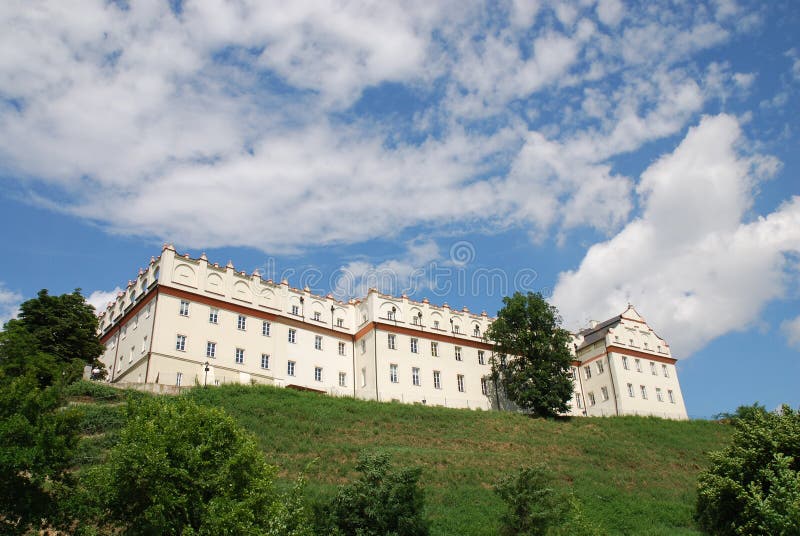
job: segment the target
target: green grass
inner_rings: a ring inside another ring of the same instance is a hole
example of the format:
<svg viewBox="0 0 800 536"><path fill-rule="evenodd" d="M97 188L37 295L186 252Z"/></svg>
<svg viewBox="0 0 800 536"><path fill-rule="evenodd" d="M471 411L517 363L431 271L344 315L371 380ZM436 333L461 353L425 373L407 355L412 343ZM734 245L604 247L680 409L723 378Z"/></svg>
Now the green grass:
<svg viewBox="0 0 800 536"><path fill-rule="evenodd" d="M698 534L692 519L697 474L707 464L707 453L728 443L731 427L708 421L675 422L652 418L582 418L554 421L528 418L523 415L358 401L260 386L226 386L192 390L186 395L204 404L223 407L257 438L269 461L280 468L280 478L289 482L305 471L309 479L308 496L318 498L332 495L338 485L355 478L355 462L360 451L378 449L391 452L394 464L422 466L428 516L432 522L433 535L492 535L498 533L497 519L503 506L491 488L500 477L523 466L543 463L558 475L562 485L571 487L580 501L587 518L613 534L660 535Z"/></svg>

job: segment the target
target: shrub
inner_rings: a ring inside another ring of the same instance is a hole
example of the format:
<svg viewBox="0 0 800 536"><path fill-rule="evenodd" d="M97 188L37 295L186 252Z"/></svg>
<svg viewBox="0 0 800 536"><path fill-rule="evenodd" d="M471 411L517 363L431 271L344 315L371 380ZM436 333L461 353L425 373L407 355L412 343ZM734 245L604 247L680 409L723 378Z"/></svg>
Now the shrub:
<svg viewBox="0 0 800 536"><path fill-rule="evenodd" d="M65 396L70 397L89 397L99 401L118 401L124 399L125 393L116 388L100 383L91 381L81 380L70 384L65 387L64 392Z"/></svg>
<svg viewBox="0 0 800 536"><path fill-rule="evenodd" d="M330 503L317 508L317 534L372 536L424 536L429 534L429 523L424 517L424 493L418 484L421 473L420 468L403 468L392 470L390 466L390 456L385 453L361 453L356 469L363 474L360 478L349 484L340 487L337 494Z"/></svg>
<svg viewBox="0 0 800 536"><path fill-rule="evenodd" d="M800 535L800 419L800 414L785 405L780 413L770 413L754 406L740 413L733 423L736 428L731 445L722 451L711 453L711 465L700 475L695 517L702 529L711 534L728 535L746 534L761 535Z"/></svg>

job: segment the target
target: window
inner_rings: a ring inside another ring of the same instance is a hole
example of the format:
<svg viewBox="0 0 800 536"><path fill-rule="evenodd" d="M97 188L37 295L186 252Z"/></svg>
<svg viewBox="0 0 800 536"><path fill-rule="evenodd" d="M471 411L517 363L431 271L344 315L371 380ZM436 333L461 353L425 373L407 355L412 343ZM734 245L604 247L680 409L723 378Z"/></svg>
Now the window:
<svg viewBox="0 0 800 536"><path fill-rule="evenodd" d="M627 383L627 388L629 397L635 397L634 391L633 384L629 383Z"/></svg>
<svg viewBox="0 0 800 536"><path fill-rule="evenodd" d="M361 354L362 352L362 354L366 352L366 341L362 339L360 342Z"/></svg>
<svg viewBox="0 0 800 536"><path fill-rule="evenodd" d="M338 377L338 383L340 387L346 387L346 373L344 372L339 372Z"/></svg>
<svg viewBox="0 0 800 536"><path fill-rule="evenodd" d="M656 393L657 401L662 402L664 402L661 388L656 388Z"/></svg>
<svg viewBox="0 0 800 536"><path fill-rule="evenodd" d="M216 344L215 342L207 341L206 357L211 358L215 358L216 354Z"/></svg>
<svg viewBox="0 0 800 536"><path fill-rule="evenodd" d="M322 350L322 336L318 335L316 335L314 341L314 348L317 350Z"/></svg>
<svg viewBox="0 0 800 536"><path fill-rule="evenodd" d="M388 348L391 349L395 349L396 347L396 335L392 334L388 334Z"/></svg>
<svg viewBox="0 0 800 536"><path fill-rule="evenodd" d="M393 310L391 311L386 311L386 318L389 320L395 320L395 311Z"/></svg>
<svg viewBox="0 0 800 536"><path fill-rule="evenodd" d="M625 370L629 370L629 364L627 356L622 356L622 363L623 367Z"/></svg>
<svg viewBox="0 0 800 536"><path fill-rule="evenodd" d="M362 367L361 372L361 388L366 387L367 379L366 367Z"/></svg>
<svg viewBox="0 0 800 536"><path fill-rule="evenodd" d="M595 396L593 392L589 392L588 395L589 401L589 405L592 406L596 405L596 401Z"/></svg>
<svg viewBox="0 0 800 536"><path fill-rule="evenodd" d="M438 330L439 329L440 323L438 320L434 320L433 323L433 328Z"/></svg>
<svg viewBox="0 0 800 536"><path fill-rule="evenodd" d="M474 336L476 337L480 337L480 327L476 325L474 328Z"/></svg>
<svg viewBox="0 0 800 536"><path fill-rule="evenodd" d="M583 405L582 404L582 400L580 394L581 393L575 392L574 394L577 408L580 409L582 409Z"/></svg>
<svg viewBox="0 0 800 536"><path fill-rule="evenodd" d="M420 377L419 375L420 369L416 367L412 367L412 383L415 387L420 385Z"/></svg>
<svg viewBox="0 0 800 536"><path fill-rule="evenodd" d="M123 340L126 336L127 331L127 327L123 327L121 330L121 337Z"/></svg>
<svg viewBox="0 0 800 536"><path fill-rule="evenodd" d="M669 402L674 404L675 402L675 400L674 395L672 390L668 390L668 394Z"/></svg>
<svg viewBox="0 0 800 536"><path fill-rule="evenodd" d="M237 321L237 329L240 330L246 330L246 317L243 315L239 315Z"/></svg>
<svg viewBox="0 0 800 536"><path fill-rule="evenodd" d="M269 354L262 353L261 356L261 368L264 369L269 369L270 367L270 358Z"/></svg>
<svg viewBox="0 0 800 536"><path fill-rule="evenodd" d="M484 365L485 363L485 352L482 350L478 350L478 362L480 365Z"/></svg>
<svg viewBox="0 0 800 536"><path fill-rule="evenodd" d="M657 371L655 363L651 361L650 364L651 374L653 375L657 375Z"/></svg>
<svg viewBox="0 0 800 536"><path fill-rule="evenodd" d="M181 386L183 374L182 372L177 372L176 379L176 386Z"/></svg>
<svg viewBox="0 0 800 536"><path fill-rule="evenodd" d="M340 341L339 343L338 341L338 351L339 355L343 356L346 355L345 350L345 343Z"/></svg>
<svg viewBox="0 0 800 536"><path fill-rule="evenodd" d="M431 356L434 357L438 357L438 342L431 341Z"/></svg>
<svg viewBox="0 0 800 536"><path fill-rule="evenodd" d="M603 400L606 401L609 399L609 396L607 387L603 386L602 388L601 386L601 395Z"/></svg>
<svg viewBox="0 0 800 536"><path fill-rule="evenodd" d="M506 364L506 354L501 354L499 355L501 366L505 366Z"/></svg>
<svg viewBox="0 0 800 536"><path fill-rule="evenodd" d="M600 360L599 359L596 363L598 374L602 374L604 371L604 365L602 361Z"/></svg>
<svg viewBox="0 0 800 536"><path fill-rule="evenodd" d="M434 388L437 389L441 389L440 371L433 371L433 378Z"/></svg>
<svg viewBox="0 0 800 536"><path fill-rule="evenodd" d="M218 323L218 318L219 310L215 308L211 308L209 311L209 323L216 324Z"/></svg>
<svg viewBox="0 0 800 536"><path fill-rule="evenodd" d="M151 313L151 304L148 304L146 308L145 309L145 318L149 318Z"/></svg>
<svg viewBox="0 0 800 536"><path fill-rule="evenodd" d="M669 377L668 367L666 364L662 364L662 368L663 376L665 377Z"/></svg>
<svg viewBox="0 0 800 536"><path fill-rule="evenodd" d="M418 339L416 338L411 338L410 341L410 349L412 353L418 353Z"/></svg>
<svg viewBox="0 0 800 536"><path fill-rule="evenodd" d="M464 376L460 374L458 375L457 376L457 383L458 391L460 392L464 392Z"/></svg>
<svg viewBox="0 0 800 536"><path fill-rule="evenodd" d="M454 333L459 334L460 332L460 326L458 325L454 325L453 327Z"/></svg>
<svg viewBox="0 0 800 536"><path fill-rule="evenodd" d="M138 326L139 320L139 316L138 314L134 316L133 323L133 327L134 331Z"/></svg>
<svg viewBox="0 0 800 536"><path fill-rule="evenodd" d="M481 391L483 395L488 395L488 387L486 378L482 377L481 380Z"/></svg>
<svg viewBox="0 0 800 536"><path fill-rule="evenodd" d="M180 303L179 314L182 316L189 316L189 302L182 299Z"/></svg>
<svg viewBox="0 0 800 536"><path fill-rule="evenodd" d="M590 366L586 365L588 366L584 366L584 371L585 379L587 380L591 378L591 370Z"/></svg>
<svg viewBox="0 0 800 536"><path fill-rule="evenodd" d="M415 325L419 325L419 320L420 320L418 316L412 316L412 324Z"/></svg>
<svg viewBox="0 0 800 536"><path fill-rule="evenodd" d="M147 345L148 337L146 334L143 338L141 346L141 353L145 353L146 349L147 351Z"/></svg>
<svg viewBox="0 0 800 536"><path fill-rule="evenodd" d="M639 359L635 359L635 365L636 371L641 373L642 371L641 367L641 363Z"/></svg>
<svg viewBox="0 0 800 536"><path fill-rule="evenodd" d="M314 380L318 382L322 382L322 368L320 367L315 367L314 372Z"/></svg>
<svg viewBox="0 0 800 536"><path fill-rule="evenodd" d="M244 350L238 347L235 351L235 363L238 364L243 364L244 360Z"/></svg>
<svg viewBox="0 0 800 536"><path fill-rule="evenodd" d="M291 329L291 327L288 331L288 342L293 344L296 343L296 329Z"/></svg>
<svg viewBox="0 0 800 536"><path fill-rule="evenodd" d="M342 318L338 318L337 317L336 322L337 327L343 327L344 321Z"/></svg>
<svg viewBox="0 0 800 536"><path fill-rule="evenodd" d="M455 346L454 349L455 359L458 361L462 361L462 348L459 346Z"/></svg>
<svg viewBox="0 0 800 536"><path fill-rule="evenodd" d="M295 362L293 361L288 361L287 364L287 376L295 376Z"/></svg>
<svg viewBox="0 0 800 536"><path fill-rule="evenodd" d="M135 352L135 347L131 347L129 354L129 364L132 363Z"/></svg>
<svg viewBox="0 0 800 536"><path fill-rule="evenodd" d="M186 341L186 336L182 335L177 335L176 342L176 350L179 351L185 351Z"/></svg>
<svg viewBox="0 0 800 536"><path fill-rule="evenodd" d="M647 391L645 386L644 385L640 385L640 389L642 397L642 398L646 400L647 398Z"/></svg>
<svg viewBox="0 0 800 536"><path fill-rule="evenodd" d="M314 311L313 314L313 320L316 321L321 321L321 313L318 311Z"/></svg>
<svg viewBox="0 0 800 536"><path fill-rule="evenodd" d="M299 306L297 305L292 305L291 308L291 314L298 316L299 316Z"/></svg>
<svg viewBox="0 0 800 536"><path fill-rule="evenodd" d="M398 366L395 364L390 364L390 381L393 383L398 383L398 371L397 373Z"/></svg>
<svg viewBox="0 0 800 536"><path fill-rule="evenodd" d="M270 336L271 330L271 323L268 321L263 321L262 324L262 335L265 336Z"/></svg>

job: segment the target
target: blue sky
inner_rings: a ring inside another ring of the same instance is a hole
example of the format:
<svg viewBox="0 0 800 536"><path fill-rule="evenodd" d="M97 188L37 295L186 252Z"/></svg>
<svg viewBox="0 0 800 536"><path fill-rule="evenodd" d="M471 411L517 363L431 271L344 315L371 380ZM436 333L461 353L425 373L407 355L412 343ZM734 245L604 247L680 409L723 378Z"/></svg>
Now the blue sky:
<svg viewBox="0 0 800 536"><path fill-rule="evenodd" d="M42 287L61 293L80 286L93 303L103 304L168 242L195 256L205 251L210 259L341 297L358 296L371 286L495 315L503 295L518 290L540 291L558 307L569 329L620 313L629 301L673 347L690 416L707 416L748 403L800 405L795 379L800 375L800 120L800 6L795 2L623 2L619 0L560 2L291 2L83 2L7 2L0 6L0 201L3 263L0 272L0 319L7 319Z"/></svg>

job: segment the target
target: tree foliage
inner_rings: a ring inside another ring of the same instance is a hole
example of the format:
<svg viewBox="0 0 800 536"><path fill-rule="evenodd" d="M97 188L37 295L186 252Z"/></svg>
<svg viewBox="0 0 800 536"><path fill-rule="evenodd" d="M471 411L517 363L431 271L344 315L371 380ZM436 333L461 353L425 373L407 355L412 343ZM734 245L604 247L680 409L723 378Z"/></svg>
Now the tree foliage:
<svg viewBox="0 0 800 536"><path fill-rule="evenodd" d="M768 413L763 407L756 405L737 409L737 418L732 421L736 428L730 447L710 455L711 465L700 475L695 516L700 526L708 533L722 535L800 535L800 413L785 406L777 413Z"/></svg>
<svg viewBox="0 0 800 536"><path fill-rule="evenodd" d="M424 494L418 484L421 473L420 468L403 468L392 470L389 455L385 453L361 453L356 469L363 474L360 478L349 484L342 486L331 502L318 508L316 533L320 534L364 536L426 536L429 532L429 523L424 517Z"/></svg>
<svg viewBox="0 0 800 536"><path fill-rule="evenodd" d="M494 342L495 354L492 360L493 377L497 380L508 398L519 407L537 416L553 416L567 411L573 388L572 382L567 376L572 359L568 346L571 340L569 332L560 327L561 320L555 307L547 303L539 292L525 295L517 292L513 296L503 298L504 306L486 333L487 338ZM497 356L508 356L507 360Z"/></svg>
<svg viewBox="0 0 800 536"><path fill-rule="evenodd" d="M119 441L110 452L107 463L95 469L88 478L89 495L97 498L101 513L97 521L111 519L111 532L121 529L126 534L192 534L205 535L230 534L306 535L311 533L301 499L300 488L285 496L275 491L273 484L275 468L267 464L255 441L240 428L232 418L219 409L201 406L186 398L171 399L146 397L128 402L127 422L120 432Z"/></svg>

